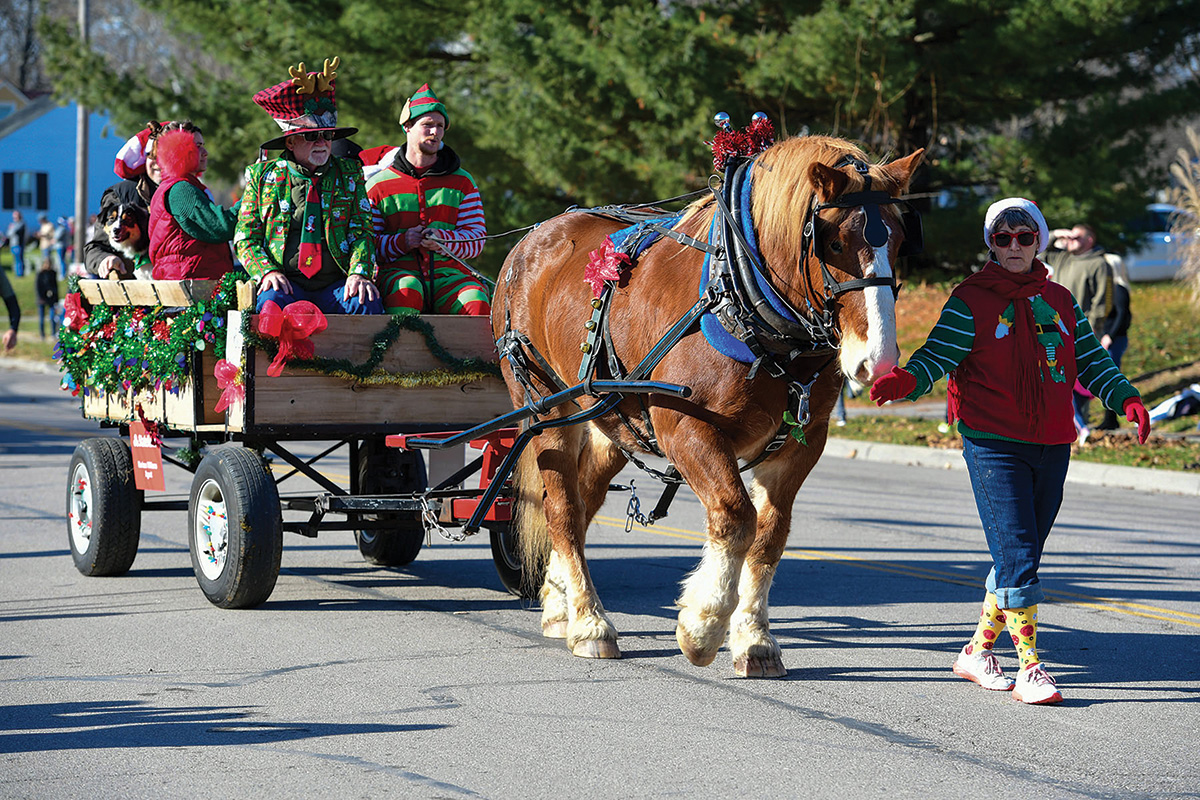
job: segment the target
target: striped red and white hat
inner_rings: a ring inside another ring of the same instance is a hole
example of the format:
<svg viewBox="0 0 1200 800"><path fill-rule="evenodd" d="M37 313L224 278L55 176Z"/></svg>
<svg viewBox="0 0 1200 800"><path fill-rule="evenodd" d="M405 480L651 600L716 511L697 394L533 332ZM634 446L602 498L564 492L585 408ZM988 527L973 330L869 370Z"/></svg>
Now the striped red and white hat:
<svg viewBox="0 0 1200 800"><path fill-rule="evenodd" d="M134 179L146 173L145 167L151 134L151 129L146 127L128 140L124 144L117 153L114 165L114 171L117 176L123 179ZM162 125L169 124L165 120Z"/></svg>

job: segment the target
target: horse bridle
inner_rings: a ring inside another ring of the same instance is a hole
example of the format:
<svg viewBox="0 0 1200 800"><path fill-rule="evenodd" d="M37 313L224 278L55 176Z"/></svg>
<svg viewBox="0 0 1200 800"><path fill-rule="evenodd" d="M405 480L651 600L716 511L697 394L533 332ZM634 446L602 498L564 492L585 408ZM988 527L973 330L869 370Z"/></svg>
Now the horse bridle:
<svg viewBox="0 0 1200 800"><path fill-rule="evenodd" d="M825 306L828 311L837 297L848 292L873 286L890 286L895 298L900 288L894 276L871 276L838 282L833 276L825 260L823 249L815 235L819 211L832 208L843 209L861 207L865 216L864 239L872 248L886 246L890 232L880 213L880 205L906 204L905 200L890 195L885 191L871 190L872 180L868 165L852 155L847 155L835 165L835 170L851 165L864 180L864 189L843 194L831 201L821 202L814 198L804 225L798 269L807 276L807 271L804 267L810 252L816 257L821 268L825 294ZM918 232L913 239L920 239L919 230L920 222L918 213L910 207L902 215L902 226L907 234L915 227ZM920 250L910 245L907 235L899 255L914 255Z"/></svg>

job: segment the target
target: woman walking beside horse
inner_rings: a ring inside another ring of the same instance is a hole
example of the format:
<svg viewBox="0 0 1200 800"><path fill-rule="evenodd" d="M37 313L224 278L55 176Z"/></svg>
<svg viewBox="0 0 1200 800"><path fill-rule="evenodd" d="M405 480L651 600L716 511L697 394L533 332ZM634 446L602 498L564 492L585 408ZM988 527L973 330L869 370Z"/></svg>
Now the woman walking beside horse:
<svg viewBox="0 0 1200 800"><path fill-rule="evenodd" d="M976 633L957 656L953 672L990 690L1012 691L1015 700L1031 704L1061 703L1062 694L1041 663L1036 648L1038 603L1045 597L1037 575L1043 548L1061 504L1071 445L1075 440L1072 393L1076 378L1111 410L1121 409L1138 427L1138 443L1144 443L1150 431L1149 416L1138 394L1101 347L1069 290L1048 280L1046 266L1034 256L1048 241L1048 227L1036 204L1015 196L993 203L985 217L983 235L992 257L982 271L964 280L951 294L932 333L906 364L875 382L869 396L878 402L922 397L943 375L950 374L948 392L963 442L963 451L993 564L986 580L986 593ZM1016 680L1004 675L992 647L1004 629L1010 634L1022 664Z"/></svg>

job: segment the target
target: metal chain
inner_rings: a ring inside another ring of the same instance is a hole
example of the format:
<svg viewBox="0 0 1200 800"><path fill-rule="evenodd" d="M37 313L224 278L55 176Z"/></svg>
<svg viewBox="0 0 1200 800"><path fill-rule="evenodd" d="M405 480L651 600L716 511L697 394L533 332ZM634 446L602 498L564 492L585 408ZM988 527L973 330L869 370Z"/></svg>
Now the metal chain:
<svg viewBox="0 0 1200 800"><path fill-rule="evenodd" d="M640 500L637 495L634 480L630 480L628 487L631 496L627 505L627 517L625 527L625 533L631 532L634 522L636 522L644 527L651 525L655 521L640 512Z"/></svg>
<svg viewBox="0 0 1200 800"><path fill-rule="evenodd" d="M422 496L421 501L422 505L421 518L427 536L426 543L431 545L432 535L435 530L441 538L453 542L459 542L463 541L472 534L460 532L452 532L440 524L437 512L427 496Z"/></svg>

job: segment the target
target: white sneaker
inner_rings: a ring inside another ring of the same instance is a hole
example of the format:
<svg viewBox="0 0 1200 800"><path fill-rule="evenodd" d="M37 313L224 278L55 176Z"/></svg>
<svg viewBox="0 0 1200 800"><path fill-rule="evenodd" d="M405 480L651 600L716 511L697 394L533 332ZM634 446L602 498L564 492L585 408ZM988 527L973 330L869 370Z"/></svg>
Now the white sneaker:
<svg viewBox="0 0 1200 800"><path fill-rule="evenodd" d="M981 649L971 654L967 654L968 644L960 652L952 668L954 673L959 676L975 683L986 689L996 691L1007 691L1012 689L1014 685L1014 680L1004 674L994 653L988 649Z"/></svg>
<svg viewBox="0 0 1200 800"><path fill-rule="evenodd" d="M1054 680L1046 671L1043 664L1036 663L1021 671L1018 676L1013 691L1013 699L1028 704L1053 704L1062 702L1063 697L1057 688Z"/></svg>
<svg viewBox="0 0 1200 800"><path fill-rule="evenodd" d="M1090 435L1090 431L1087 427L1079 429L1077 443L1079 447L1083 447L1088 441Z"/></svg>

